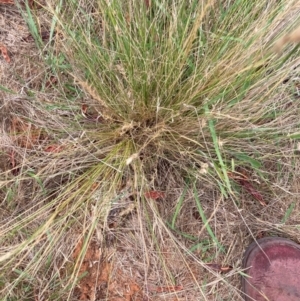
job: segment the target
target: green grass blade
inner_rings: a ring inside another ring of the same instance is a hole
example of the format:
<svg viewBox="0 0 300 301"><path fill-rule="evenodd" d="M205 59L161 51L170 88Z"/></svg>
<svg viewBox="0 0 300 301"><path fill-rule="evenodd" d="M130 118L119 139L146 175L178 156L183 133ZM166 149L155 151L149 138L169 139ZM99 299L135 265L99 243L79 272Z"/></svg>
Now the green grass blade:
<svg viewBox="0 0 300 301"><path fill-rule="evenodd" d="M291 204L285 213L285 214L281 222L283 224L285 224L291 215L293 211L296 204L296 202L295 202L291 203Z"/></svg>
<svg viewBox="0 0 300 301"><path fill-rule="evenodd" d="M175 209L175 212L172 219L171 226L173 230L175 227L175 223L182 206L187 190L187 186L186 186L183 191L182 194L181 194Z"/></svg>
<svg viewBox="0 0 300 301"><path fill-rule="evenodd" d="M220 251L224 253L225 251L224 247L220 244L217 238L213 232L206 217L201 204L195 184L194 183L193 188L194 196L197 207L199 213L203 223L209 235L213 241L218 247Z"/></svg>
<svg viewBox="0 0 300 301"><path fill-rule="evenodd" d="M208 122L210 131L214 146L215 150L223 175L224 178L223 178L226 184L229 193L230 191L231 193L231 186L227 173L226 165L224 163L220 150L218 142L217 134L216 133L213 119L211 118L207 103L204 107L206 115L207 115L209 119Z"/></svg>
<svg viewBox="0 0 300 301"><path fill-rule="evenodd" d="M12 94L15 94L15 92L1 85L0 86L0 90L4 91L5 92Z"/></svg>

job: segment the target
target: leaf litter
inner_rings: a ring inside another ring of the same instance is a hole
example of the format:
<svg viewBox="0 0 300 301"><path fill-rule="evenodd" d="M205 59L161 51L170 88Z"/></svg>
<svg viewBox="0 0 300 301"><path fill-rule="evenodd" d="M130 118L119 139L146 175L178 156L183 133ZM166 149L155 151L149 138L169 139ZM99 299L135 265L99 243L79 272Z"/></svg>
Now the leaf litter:
<svg viewBox="0 0 300 301"><path fill-rule="evenodd" d="M234 172L236 173L231 172L227 174L230 176L228 177L232 179L245 189L251 196L259 202L262 206L266 206L267 205L261 193L255 188L246 172L243 170L238 171L240 172Z"/></svg>
<svg viewBox="0 0 300 301"><path fill-rule="evenodd" d="M98 244L93 241L89 245L85 253L85 255L79 271L79 279L81 279L75 289L74 296L83 301L92 300L90 301L100 300L108 298L112 301L129 301L133 300L140 301L144 301L141 291L143 291L133 278L129 278L125 276L121 269L114 269L113 264L102 254L102 250ZM73 256L74 260L78 259L83 247L83 241L81 240L74 249Z"/></svg>

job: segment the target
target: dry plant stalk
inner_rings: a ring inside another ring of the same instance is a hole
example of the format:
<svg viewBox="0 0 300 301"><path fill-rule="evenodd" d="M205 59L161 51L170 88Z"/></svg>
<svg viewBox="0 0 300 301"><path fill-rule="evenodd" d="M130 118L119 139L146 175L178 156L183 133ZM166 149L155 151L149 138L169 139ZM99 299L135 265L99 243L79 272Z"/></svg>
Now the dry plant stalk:
<svg viewBox="0 0 300 301"><path fill-rule="evenodd" d="M298 27L298 28L291 32L291 33L284 36L280 39L279 39L275 45L275 50L278 54L280 52L285 45L285 44L290 43L299 43L300 41L300 27Z"/></svg>
<svg viewBox="0 0 300 301"><path fill-rule="evenodd" d="M111 120L114 119L110 116L113 115L107 111L109 111L109 108L105 102L106 101L103 101L95 90L90 84L85 81L82 81L78 80L74 75L75 83L79 85L80 85L83 90L87 92L90 96L100 104L102 108L101 116L106 120Z"/></svg>

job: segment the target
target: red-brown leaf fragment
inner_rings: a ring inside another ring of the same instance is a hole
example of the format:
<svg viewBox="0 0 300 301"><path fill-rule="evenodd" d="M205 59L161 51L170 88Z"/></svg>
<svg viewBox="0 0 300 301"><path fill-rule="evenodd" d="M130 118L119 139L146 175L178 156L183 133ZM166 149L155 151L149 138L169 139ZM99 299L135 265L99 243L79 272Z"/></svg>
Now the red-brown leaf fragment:
<svg viewBox="0 0 300 301"><path fill-rule="evenodd" d="M82 114L84 117L88 117L85 115L87 115L88 105L84 104L82 104L81 109Z"/></svg>
<svg viewBox="0 0 300 301"><path fill-rule="evenodd" d="M262 206L266 206L266 204L261 193L257 191L251 183L250 180L249 176L247 175L245 171L241 171L243 172L237 173L228 172L228 176L235 181L241 185L248 193L252 195L252 197L259 201Z"/></svg>
<svg viewBox="0 0 300 301"><path fill-rule="evenodd" d="M14 1L12 0L0 0L0 4L14 4Z"/></svg>
<svg viewBox="0 0 300 301"><path fill-rule="evenodd" d="M48 81L46 82L45 87L48 88L58 83L58 79L54 76L51 75Z"/></svg>
<svg viewBox="0 0 300 301"><path fill-rule="evenodd" d="M3 58L5 59L7 63L10 63L11 60L8 54L8 52L6 46L5 46L2 44L0 44L0 48Z"/></svg>
<svg viewBox="0 0 300 301"><path fill-rule="evenodd" d="M147 8L149 8L151 4L151 1L150 3L151 0L144 0L146 7Z"/></svg>
<svg viewBox="0 0 300 301"><path fill-rule="evenodd" d="M251 194L257 201L259 201L262 206L266 206L266 204L263 199L263 197L253 186L249 181L244 180L240 180L239 182L241 186L243 186L247 192Z"/></svg>
<svg viewBox="0 0 300 301"><path fill-rule="evenodd" d="M232 270L234 268L231 266L222 266L221 264L215 263L206 263L208 264L204 264L208 267L213 270L218 271L216 272L226 273Z"/></svg>
<svg viewBox="0 0 300 301"><path fill-rule="evenodd" d="M161 199L159 198L163 198L165 197L165 193L160 191L149 191L147 192L143 195L147 198L150 198L154 200Z"/></svg>
<svg viewBox="0 0 300 301"><path fill-rule="evenodd" d="M47 146L44 150L45 152L58 153L62 151L63 150L63 146L59 145L56 145L55 144Z"/></svg>

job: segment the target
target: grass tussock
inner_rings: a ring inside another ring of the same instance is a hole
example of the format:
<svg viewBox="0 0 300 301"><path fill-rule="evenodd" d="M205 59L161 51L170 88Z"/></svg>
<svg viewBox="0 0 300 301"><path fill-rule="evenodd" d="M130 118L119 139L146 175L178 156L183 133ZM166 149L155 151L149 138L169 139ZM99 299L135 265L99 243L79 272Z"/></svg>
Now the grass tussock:
<svg viewBox="0 0 300 301"><path fill-rule="evenodd" d="M2 300L122 300L130 297L116 293L114 280L121 276L139 285L137 298L179 300L238 300L242 297L239 290L240 260L244 246L260 232L275 234L285 232L296 238L296 227L287 223L298 207L287 198L298 194L294 175L297 169L295 146L299 137L299 94L294 80L298 64L297 47L291 45L279 56L273 50L277 40L298 42L291 38L285 39L287 32L299 25L292 16L297 2L226 1L75 1L65 3L50 2L36 10L19 6L40 56L38 82L28 87L26 96L11 92L1 106L3 120L0 156L3 160L0 177L1 210L0 237L0 287ZM90 285L90 297L83 289L82 281L88 277L83 270L91 243L100 248L98 276L106 286L97 281ZM233 270L224 276L207 266L208 262L233 265ZM100 272L103 262L109 262L110 280L105 280ZM46 42L42 34L46 28L48 33Z"/></svg>

